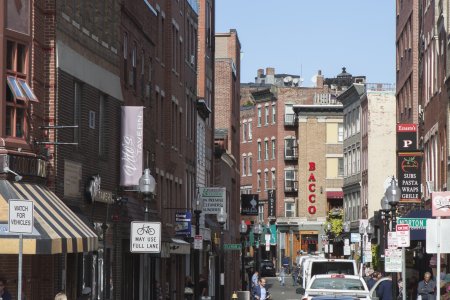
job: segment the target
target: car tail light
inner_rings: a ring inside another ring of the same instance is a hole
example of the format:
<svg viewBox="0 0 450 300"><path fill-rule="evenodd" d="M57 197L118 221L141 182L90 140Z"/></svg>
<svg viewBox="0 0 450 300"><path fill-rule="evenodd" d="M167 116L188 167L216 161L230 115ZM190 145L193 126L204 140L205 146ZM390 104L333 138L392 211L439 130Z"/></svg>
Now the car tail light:
<svg viewBox="0 0 450 300"><path fill-rule="evenodd" d="M335 274L331 275L331 278L345 278L345 275L341 274Z"/></svg>

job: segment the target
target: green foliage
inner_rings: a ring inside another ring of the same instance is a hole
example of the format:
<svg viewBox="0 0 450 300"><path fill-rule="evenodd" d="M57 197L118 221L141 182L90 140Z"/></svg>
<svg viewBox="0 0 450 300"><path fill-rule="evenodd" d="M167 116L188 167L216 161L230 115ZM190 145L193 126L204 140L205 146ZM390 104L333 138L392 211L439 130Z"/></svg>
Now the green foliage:
<svg viewBox="0 0 450 300"><path fill-rule="evenodd" d="M343 229L343 210L341 209L333 209L328 212L327 222L326 220L325 225L326 229L329 223L331 224L331 231L333 235L337 236L342 233Z"/></svg>
<svg viewBox="0 0 450 300"><path fill-rule="evenodd" d="M373 245L372 243L371 247L372 257L372 263L371 263L374 270L380 270L380 257L379 253L380 249L378 244Z"/></svg>
<svg viewBox="0 0 450 300"><path fill-rule="evenodd" d="M245 107L253 106L254 104L251 100L247 100L243 105Z"/></svg>

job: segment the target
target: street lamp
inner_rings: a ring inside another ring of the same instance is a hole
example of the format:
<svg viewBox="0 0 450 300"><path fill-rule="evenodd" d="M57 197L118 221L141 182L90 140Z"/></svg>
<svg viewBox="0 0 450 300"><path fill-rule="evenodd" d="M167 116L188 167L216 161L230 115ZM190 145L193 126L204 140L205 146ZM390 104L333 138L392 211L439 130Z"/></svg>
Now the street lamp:
<svg viewBox="0 0 450 300"><path fill-rule="evenodd" d="M245 235L247 231L247 226L244 220L242 220L239 228L241 236L241 280L242 290L245 290L245 245Z"/></svg>
<svg viewBox="0 0 450 300"><path fill-rule="evenodd" d="M194 249L194 299L198 299L200 295L199 276L199 254L200 250L198 249ZM195 237L200 235L200 218L202 210L202 204L199 199L198 194L197 197L194 209L194 214L196 222L195 225Z"/></svg>
<svg viewBox="0 0 450 300"><path fill-rule="evenodd" d="M224 280L225 282L224 273L224 224L226 223L227 219L227 214L222 208L221 210L217 215L217 221L220 225L220 247L221 251L220 264L220 283L219 296L219 300L224 300Z"/></svg>
<svg viewBox="0 0 450 300"><path fill-rule="evenodd" d="M330 252L331 248L331 233L332 227L331 223L327 223L326 227L327 233L328 246L327 249L327 258L330 258L331 254Z"/></svg>
<svg viewBox="0 0 450 300"><path fill-rule="evenodd" d="M362 222L359 228L360 238L360 263L362 266L363 262L363 244L364 240L365 228L363 223Z"/></svg>
<svg viewBox="0 0 450 300"><path fill-rule="evenodd" d="M391 182L389 187L386 189L385 196L389 205L391 206L391 215L392 225L391 227L394 232L396 231L396 212L397 208L396 207L398 204L400 200L401 195L401 191L397 184L397 183L394 176L392 176ZM393 299L397 299L397 285L393 283L393 289L392 291ZM392 280L393 282L397 282L397 274L395 271L392 275Z"/></svg>
<svg viewBox="0 0 450 300"><path fill-rule="evenodd" d="M350 231L350 223L349 221L345 221L343 224L343 230L347 235ZM344 258L345 256L345 246L346 246L344 242Z"/></svg>
<svg viewBox="0 0 450 300"><path fill-rule="evenodd" d="M259 222L254 225L254 230L256 249L255 256L256 254L255 263L255 271L258 271L259 273L259 260L260 250L259 252L260 244L260 236L262 232L262 226Z"/></svg>
<svg viewBox="0 0 450 300"><path fill-rule="evenodd" d="M149 222L149 204L151 200L151 195L153 195L155 191L156 186L156 182L154 178L151 174L149 168L146 168L143 173L139 180L139 192L143 195L143 199L145 204L144 215L144 220ZM144 283L143 284L143 293L144 299L149 299L149 289L152 284L149 279L149 253L143 253L143 263L144 267L143 278Z"/></svg>

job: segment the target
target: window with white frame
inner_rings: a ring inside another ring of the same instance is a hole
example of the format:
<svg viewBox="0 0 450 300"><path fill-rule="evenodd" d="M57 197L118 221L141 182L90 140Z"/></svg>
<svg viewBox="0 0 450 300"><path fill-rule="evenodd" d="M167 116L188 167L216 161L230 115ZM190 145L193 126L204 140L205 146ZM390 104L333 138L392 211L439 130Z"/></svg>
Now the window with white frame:
<svg viewBox="0 0 450 300"><path fill-rule="evenodd" d="M258 192L261 191L261 172L262 171L258 170L257 175L257 190Z"/></svg>
<svg viewBox="0 0 450 300"><path fill-rule="evenodd" d="M247 172L247 158L248 157L244 156L242 158L242 176L246 176Z"/></svg>
<svg viewBox="0 0 450 300"><path fill-rule="evenodd" d="M264 175L264 190L267 190L268 188L269 183L269 179L268 170L265 170Z"/></svg>
<svg viewBox="0 0 450 300"><path fill-rule="evenodd" d="M250 121L247 123L248 127L248 132L247 130L248 134L248 140L251 141L252 139L252 122Z"/></svg>
<svg viewBox="0 0 450 300"><path fill-rule="evenodd" d="M276 157L276 140L274 139L272 139L272 159L275 159Z"/></svg>
<svg viewBox="0 0 450 300"><path fill-rule="evenodd" d="M343 142L344 138L344 127L342 123L338 123L338 142Z"/></svg>
<svg viewBox="0 0 450 300"><path fill-rule="evenodd" d="M264 141L265 151L265 160L268 160L269 158L269 144L268 140L266 140Z"/></svg>
<svg viewBox="0 0 450 300"><path fill-rule="evenodd" d="M295 141L295 138L291 137L285 139L285 156L286 158L295 157L297 156L297 149Z"/></svg>
<svg viewBox="0 0 450 300"><path fill-rule="evenodd" d="M264 223L264 204L259 204L258 211L258 219L260 224Z"/></svg>
<svg viewBox="0 0 450 300"><path fill-rule="evenodd" d="M245 142L246 142L247 130L247 126L246 122L243 122L242 127L242 141Z"/></svg>
<svg viewBox="0 0 450 300"><path fill-rule="evenodd" d="M356 110L356 132L359 133L360 131L360 111L359 106Z"/></svg>
<svg viewBox="0 0 450 300"><path fill-rule="evenodd" d="M272 104L272 123L275 124L276 122L276 105L274 104Z"/></svg>
<svg viewBox="0 0 450 300"><path fill-rule="evenodd" d="M287 169L289 170L285 170L285 191L296 191L297 189L297 171L294 169Z"/></svg>
<svg viewBox="0 0 450 300"><path fill-rule="evenodd" d="M344 176L344 158L340 157L342 158L338 158L338 176L340 177Z"/></svg>
<svg viewBox="0 0 450 300"><path fill-rule="evenodd" d="M261 141L258 141L257 148L258 146L258 161L261 161Z"/></svg>
<svg viewBox="0 0 450 300"><path fill-rule="evenodd" d="M285 217L296 217L295 208L295 202L285 202Z"/></svg>
<svg viewBox="0 0 450 300"><path fill-rule="evenodd" d="M251 176L252 174L252 156L253 155L249 154L248 159L248 174L246 175Z"/></svg>
<svg viewBox="0 0 450 300"><path fill-rule="evenodd" d="M268 125L269 121L269 106L265 106L265 125Z"/></svg>
<svg viewBox="0 0 450 300"><path fill-rule="evenodd" d="M272 186L271 186L273 189L276 188L276 172L275 170L271 170L272 180Z"/></svg>
<svg viewBox="0 0 450 300"><path fill-rule="evenodd" d="M261 107L258 107L258 113L257 111L258 115L258 121L257 121L258 123L258 127L262 126L261 125L262 119L261 121L262 117L262 112Z"/></svg>
<svg viewBox="0 0 450 300"><path fill-rule="evenodd" d="M360 172L360 147L357 147L356 152L356 171L357 173Z"/></svg>

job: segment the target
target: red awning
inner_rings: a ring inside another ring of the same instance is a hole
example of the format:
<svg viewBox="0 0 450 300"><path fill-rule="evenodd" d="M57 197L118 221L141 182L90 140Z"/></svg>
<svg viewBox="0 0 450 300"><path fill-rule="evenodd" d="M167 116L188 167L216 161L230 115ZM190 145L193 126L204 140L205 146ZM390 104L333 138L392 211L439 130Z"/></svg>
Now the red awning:
<svg viewBox="0 0 450 300"><path fill-rule="evenodd" d="M327 191L327 199L343 199L344 194L343 193L342 191Z"/></svg>

